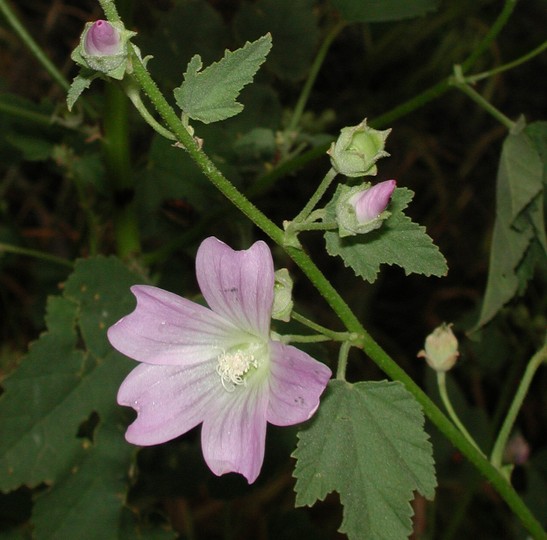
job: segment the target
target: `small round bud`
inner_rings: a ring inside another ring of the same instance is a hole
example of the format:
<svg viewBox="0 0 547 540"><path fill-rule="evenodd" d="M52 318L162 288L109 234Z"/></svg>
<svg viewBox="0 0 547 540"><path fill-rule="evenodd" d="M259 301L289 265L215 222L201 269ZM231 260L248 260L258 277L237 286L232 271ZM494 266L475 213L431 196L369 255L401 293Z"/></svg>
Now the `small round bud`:
<svg viewBox="0 0 547 540"><path fill-rule="evenodd" d="M380 158L390 156L384 149L386 140L391 130L378 131L367 126L366 119L359 124L355 126L343 128L337 140L332 144L327 153L330 155L331 165L336 171L349 177L354 177L368 175L375 176L377 173L377 168L375 164Z"/></svg>
<svg viewBox="0 0 547 540"><path fill-rule="evenodd" d="M515 433L510 438L504 450L503 457L503 461L506 463L510 463L516 465L523 465L528 461L530 453L530 446L524 437L519 433Z"/></svg>
<svg viewBox="0 0 547 540"><path fill-rule="evenodd" d="M108 21L102 20L97 20L90 26L85 35L84 40L84 51L90 56L110 56L122 53L123 47L119 30L113 26Z"/></svg>
<svg viewBox="0 0 547 540"><path fill-rule="evenodd" d="M372 186L368 183L353 187L341 186L339 191L340 195L336 204L336 219L338 224L340 237L343 237L367 233L373 230L380 228L382 224L391 214L387 209L389 203L396 186L396 180L388 180Z"/></svg>
<svg viewBox="0 0 547 540"><path fill-rule="evenodd" d="M458 341L453 333L450 325L443 323L432 332L425 340L425 348L419 352L417 356L425 359L428 365L437 372L445 372L450 370L455 364L459 356L458 347Z"/></svg>
<svg viewBox="0 0 547 540"><path fill-rule="evenodd" d="M280 321L289 322L293 306L292 294L293 282L291 276L286 268L282 268L275 272L274 293L274 298L272 310L272 318Z"/></svg>

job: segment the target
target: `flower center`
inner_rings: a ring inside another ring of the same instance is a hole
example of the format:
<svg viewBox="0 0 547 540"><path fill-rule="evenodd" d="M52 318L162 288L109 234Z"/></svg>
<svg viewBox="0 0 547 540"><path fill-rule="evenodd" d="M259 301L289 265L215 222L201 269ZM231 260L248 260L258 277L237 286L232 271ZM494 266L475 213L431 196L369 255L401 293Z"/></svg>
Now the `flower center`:
<svg viewBox="0 0 547 540"><path fill-rule="evenodd" d="M246 385L246 376L252 368L258 368L258 359L250 352L238 349L232 352L223 352L218 357L218 363L216 370L221 378L221 382L224 388L229 392L233 392L236 386Z"/></svg>

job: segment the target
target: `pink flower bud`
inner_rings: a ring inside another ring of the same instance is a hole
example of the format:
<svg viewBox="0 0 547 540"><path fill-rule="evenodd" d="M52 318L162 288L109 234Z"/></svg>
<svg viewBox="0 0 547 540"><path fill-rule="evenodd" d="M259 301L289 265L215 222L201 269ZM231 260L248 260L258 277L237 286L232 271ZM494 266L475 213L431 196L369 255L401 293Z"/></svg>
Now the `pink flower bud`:
<svg viewBox="0 0 547 540"><path fill-rule="evenodd" d="M396 185L396 180L387 180L360 192L355 193L348 201L354 208L357 221L362 224L367 223L375 219L386 209Z"/></svg>
<svg viewBox="0 0 547 540"><path fill-rule="evenodd" d="M89 55L94 56L113 56L122 52L122 44L119 31L107 21L103 20L98 20L91 25L85 36L84 45L85 52Z"/></svg>

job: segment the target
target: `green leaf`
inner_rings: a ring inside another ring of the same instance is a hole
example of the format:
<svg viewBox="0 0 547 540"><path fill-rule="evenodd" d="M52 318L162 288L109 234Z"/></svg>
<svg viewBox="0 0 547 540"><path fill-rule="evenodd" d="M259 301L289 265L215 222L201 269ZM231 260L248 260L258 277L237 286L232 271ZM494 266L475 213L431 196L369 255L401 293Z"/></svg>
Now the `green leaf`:
<svg viewBox="0 0 547 540"><path fill-rule="evenodd" d="M135 301L129 290L132 284L144 281L137 273L129 271L117 258L99 257L78 261L64 288L63 296L51 297L48 302L46 321L47 331L34 343L16 371L4 381L4 393L0 399L0 490L10 491L23 484L33 487L46 482L50 488L36 500L33 517L36 535L40 538L95 538L114 539L123 537L120 522L124 509L124 492L127 486L127 473L134 448L123 437L125 412L116 404L116 394L120 383L135 364L112 349L105 334L109 326L133 309ZM128 533L124 524L124 537L139 537Z"/></svg>
<svg viewBox="0 0 547 540"><path fill-rule="evenodd" d="M369 538L390 540L407 539L412 529L410 503L416 490L429 499L433 498L436 482L431 445L423 428L424 418L420 406L401 384L396 382L362 382L354 384L336 380L331 382L317 415L307 428L299 433L299 442L293 455L297 460L294 474L296 479L296 506L311 505L333 491L337 491L344 508L343 520L339 531L347 534L350 540Z"/></svg>
<svg viewBox="0 0 547 540"><path fill-rule="evenodd" d="M435 0L332 0L333 6L340 11L341 15L349 22L379 22L403 19L413 17L422 16L429 12L436 10L438 2Z"/></svg>
<svg viewBox="0 0 547 540"><path fill-rule="evenodd" d="M82 69L78 75L74 78L69 88L67 95L67 106L69 111L71 111L74 105L82 93L87 89L88 89L92 81L99 76L98 74L93 72L90 70Z"/></svg>
<svg viewBox="0 0 547 540"><path fill-rule="evenodd" d="M496 217L493 233L486 290L480 315L476 327L482 326L491 320L506 303L525 289L526 283L533 273L532 268L537 260L536 242L543 247L544 253L546 248L543 208L545 162L543 162L537 146L541 142L546 123L542 127L532 125L516 133L510 133L504 141L497 176L496 201ZM530 128L536 139L536 144L528 134Z"/></svg>
<svg viewBox="0 0 547 540"><path fill-rule="evenodd" d="M316 50L319 34L317 18L314 12L314 0L259 0L255 2L244 2L234 21L234 28L240 40L252 40L267 32L271 33L273 40L273 47L267 63L267 68L273 71L278 77L295 81L304 78L312 63Z"/></svg>
<svg viewBox="0 0 547 540"><path fill-rule="evenodd" d="M381 264L394 264L404 268L405 274L416 273L428 275L442 276L447 273L447 267L445 259L426 232L424 227L413 222L403 212L415 194L406 188L395 188L390 204L387 209L391 212L391 216L383 222L382 226L378 229L365 234L342 238L335 232L326 232L325 236L327 252L333 256L340 256L343 260L345 265L353 269L356 275L370 282L374 282L377 277ZM339 187L333 199L326 207L328 220L334 220L336 201L340 191Z"/></svg>
<svg viewBox="0 0 547 540"><path fill-rule="evenodd" d="M33 514L34 531L37 538L44 539L78 538L82 540L107 539L119 538L121 495L126 489L127 476L119 472L126 470L130 455L135 450L125 442L122 429L113 429L113 426L101 426L95 433L95 444L82 447L77 460L73 463L71 468L55 487L36 499Z"/></svg>
<svg viewBox="0 0 547 540"><path fill-rule="evenodd" d="M253 80L254 75L264 61L271 47L271 36L268 34L251 43L248 42L241 48L233 52L227 51L222 59L201 71L202 65L201 57L197 54L191 59L187 67L182 85L174 90L176 102L186 115L193 119L206 123L216 122L234 116L243 110L243 105L236 100L242 88Z"/></svg>

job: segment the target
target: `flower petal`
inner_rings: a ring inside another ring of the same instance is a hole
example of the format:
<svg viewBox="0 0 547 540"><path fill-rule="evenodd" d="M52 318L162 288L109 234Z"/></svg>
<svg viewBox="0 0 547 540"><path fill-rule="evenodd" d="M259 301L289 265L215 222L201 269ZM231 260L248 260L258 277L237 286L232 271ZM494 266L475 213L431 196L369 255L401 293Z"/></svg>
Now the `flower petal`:
<svg viewBox="0 0 547 540"><path fill-rule="evenodd" d="M292 346L285 345L279 342L273 341L270 344L271 357L270 372L270 392L267 416L267 421L274 425L281 426L286 426L303 422L309 419L315 412L319 405L319 399L327 384L332 374L330 369L307 354Z"/></svg>
<svg viewBox="0 0 547 540"><path fill-rule="evenodd" d="M247 250L235 251L215 237L209 237L203 241L198 250L196 258L196 274L200 288L210 308L242 329L264 339L268 336L269 332L274 291L274 272L272 255L267 245L262 240L255 243Z"/></svg>
<svg viewBox="0 0 547 540"><path fill-rule="evenodd" d="M126 437L128 442L142 446L158 444L174 439L201 423L211 400L215 400L215 395L225 391L215 370L215 360L187 367L173 366L161 366L141 364L130 372L120 387L117 398L119 404L132 407L138 412L138 418L127 428Z"/></svg>
<svg viewBox="0 0 547 540"><path fill-rule="evenodd" d="M205 461L214 474L219 476L226 473L235 472L244 475L249 483L253 483L260 472L264 458L266 429L266 414L268 398L267 386L263 384L236 388L234 392L226 392L223 399L214 403L214 408L209 411L203 422L201 438L202 442L202 449Z"/></svg>
<svg viewBox="0 0 547 540"><path fill-rule="evenodd" d="M216 357L221 352L245 340L245 334L230 322L205 307L158 288L144 285L138 285L130 288L138 301L134 311L121 319L108 330L108 338L113 347L130 358L151 364L172 365L186 365Z"/></svg>

